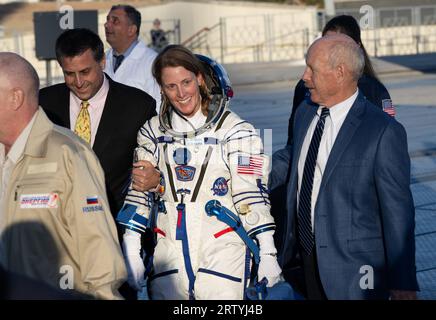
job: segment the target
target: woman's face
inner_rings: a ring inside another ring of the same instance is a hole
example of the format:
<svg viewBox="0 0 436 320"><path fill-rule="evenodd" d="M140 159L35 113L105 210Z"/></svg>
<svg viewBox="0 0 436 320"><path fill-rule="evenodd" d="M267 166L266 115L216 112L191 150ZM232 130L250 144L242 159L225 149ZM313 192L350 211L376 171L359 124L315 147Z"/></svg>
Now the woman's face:
<svg viewBox="0 0 436 320"><path fill-rule="evenodd" d="M204 82L201 74L197 75L183 67L179 66L180 67L167 67L163 68L161 77L162 81L162 90L173 106L183 115L188 118L193 116L201 108L201 98L199 86Z"/></svg>

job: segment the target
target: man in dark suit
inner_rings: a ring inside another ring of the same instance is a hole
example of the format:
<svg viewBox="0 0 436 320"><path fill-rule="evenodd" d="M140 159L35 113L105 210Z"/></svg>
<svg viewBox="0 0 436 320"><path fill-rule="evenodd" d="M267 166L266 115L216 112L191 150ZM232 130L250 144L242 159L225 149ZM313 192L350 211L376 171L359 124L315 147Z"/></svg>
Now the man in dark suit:
<svg viewBox="0 0 436 320"><path fill-rule="evenodd" d="M87 29L79 29L66 30L56 41L56 56L64 74L65 83L54 85L40 90L39 100L42 107L53 122L58 125L69 128L90 143L99 160L105 173L106 187L112 215L114 219L122 206L129 181L138 131L145 122L156 115L154 99L146 93L138 89L121 84L114 81L104 74L105 58L102 42L98 35ZM159 174L149 163L141 162L134 164L133 179L141 190L147 190L159 185Z"/></svg>
<svg viewBox="0 0 436 320"><path fill-rule="evenodd" d="M410 187L410 159L408 155L406 132L401 124L365 99L357 88L357 81L361 75L364 63L362 51L352 39L344 35L324 36L309 47L303 79L311 94L311 98L317 105L303 104L296 113L294 128L294 143L274 154L270 183L271 189L283 184L289 171L290 175L287 184L287 211L283 250L279 259L284 266L298 254L301 258L308 299L415 299L418 288L416 277L414 231L414 207Z"/></svg>

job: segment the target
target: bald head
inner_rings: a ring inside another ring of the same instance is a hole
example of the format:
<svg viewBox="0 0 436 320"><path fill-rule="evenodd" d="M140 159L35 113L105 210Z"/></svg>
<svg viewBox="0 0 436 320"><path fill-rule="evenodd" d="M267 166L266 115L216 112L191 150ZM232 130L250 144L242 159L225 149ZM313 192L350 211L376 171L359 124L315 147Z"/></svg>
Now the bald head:
<svg viewBox="0 0 436 320"><path fill-rule="evenodd" d="M344 65L349 73L352 79L357 82L362 75L365 63L363 51L357 43L350 37L344 34L336 34L332 35L327 35L315 41L308 50L318 50L324 53L331 68L335 68L340 65Z"/></svg>
<svg viewBox="0 0 436 320"><path fill-rule="evenodd" d="M348 36L340 34L323 37L317 40L310 46L306 59L307 66L302 78L310 93L311 99L313 102L326 107L331 107L346 99L355 93L357 89L357 82L362 73L364 62L364 58L363 53L359 46Z"/></svg>
<svg viewBox="0 0 436 320"><path fill-rule="evenodd" d="M8 52L0 52L0 82L3 88L7 87L9 89L21 89L25 96L24 98L26 103L32 108L37 109L38 105L39 77L32 65L26 60L17 54Z"/></svg>
<svg viewBox="0 0 436 320"><path fill-rule="evenodd" d="M5 145L7 153L17 138L33 117L38 108L38 101L39 79L37 73L30 63L15 53L1 52L0 55L0 142Z"/></svg>

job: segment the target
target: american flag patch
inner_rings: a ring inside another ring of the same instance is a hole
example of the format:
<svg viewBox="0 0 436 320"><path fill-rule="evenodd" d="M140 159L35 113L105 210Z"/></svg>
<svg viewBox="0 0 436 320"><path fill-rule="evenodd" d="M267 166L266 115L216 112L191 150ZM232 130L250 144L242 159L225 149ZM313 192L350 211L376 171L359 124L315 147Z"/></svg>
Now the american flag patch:
<svg viewBox="0 0 436 320"><path fill-rule="evenodd" d="M87 205L99 204L98 203L98 198L97 196L93 196L91 197L87 197L86 199Z"/></svg>
<svg viewBox="0 0 436 320"><path fill-rule="evenodd" d="M238 156L238 162L237 173L240 174L250 174L263 175L263 158L259 156Z"/></svg>
<svg viewBox="0 0 436 320"><path fill-rule="evenodd" d="M392 103L392 100L390 99L383 99L382 101L382 105L383 111L387 113L389 115L393 117L396 115L395 109Z"/></svg>

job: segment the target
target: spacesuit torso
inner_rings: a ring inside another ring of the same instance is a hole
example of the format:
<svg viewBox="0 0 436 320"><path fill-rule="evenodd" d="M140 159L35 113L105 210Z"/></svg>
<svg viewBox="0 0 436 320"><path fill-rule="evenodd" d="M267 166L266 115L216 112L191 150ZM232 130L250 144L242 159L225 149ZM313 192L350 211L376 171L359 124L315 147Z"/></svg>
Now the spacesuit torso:
<svg viewBox="0 0 436 320"><path fill-rule="evenodd" d="M192 116L186 119L167 99L163 99L161 113L144 124L138 133L138 146L135 153L136 160L148 160L161 172L161 183L156 189L149 192L139 192L129 189L123 208L118 214L117 221L127 227L123 237L123 247L129 271L129 285L144 293L144 265L139 254L141 250L140 238L151 229L155 234L153 260L145 259L148 268L152 264L152 271L148 279L148 291L152 299L243 299L252 274L261 279L266 278L271 286L281 280L281 269L277 262L273 234L276 226L271 215L267 189L270 158L264 154L262 140L252 125L241 119L227 108L233 95L230 81L224 69L216 61L204 56L196 55L204 67L204 79L208 92L201 97L201 108ZM252 268L252 253L257 266Z"/></svg>
<svg viewBox="0 0 436 320"><path fill-rule="evenodd" d="M165 132L160 124L158 117L154 117L143 126L138 135L137 157L141 160L147 160L160 169L166 189L161 197L166 211L157 213L155 230L157 239L153 261L153 272L149 283L152 299L243 299L250 274L250 255L244 243L237 234L224 223L206 215L205 206L207 201L216 199L240 217L244 228L250 236L254 237L257 233L274 229L274 222L269 212L269 202L266 189L269 159L263 152L262 142L252 125L242 120L231 111L225 111L213 127L197 136L175 137ZM150 194L129 190L125 203L138 207L135 211L149 220L151 204ZM181 119L173 112L172 122L175 130ZM205 121L200 112L194 116L197 125Z"/></svg>

